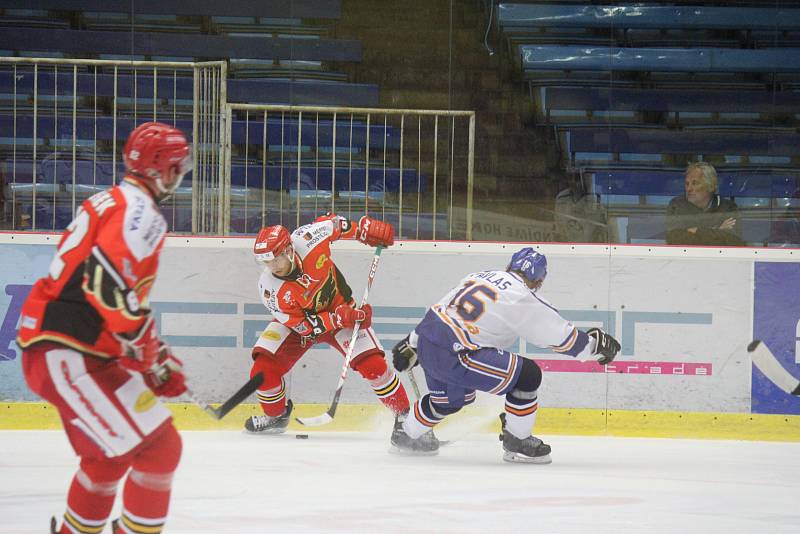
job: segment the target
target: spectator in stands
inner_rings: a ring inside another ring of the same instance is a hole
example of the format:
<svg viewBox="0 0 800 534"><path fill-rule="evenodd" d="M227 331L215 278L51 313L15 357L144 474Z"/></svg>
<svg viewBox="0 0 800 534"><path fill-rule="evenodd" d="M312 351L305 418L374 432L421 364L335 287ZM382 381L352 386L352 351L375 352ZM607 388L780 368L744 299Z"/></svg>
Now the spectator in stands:
<svg viewBox="0 0 800 534"><path fill-rule="evenodd" d="M685 175L685 196L676 197L671 200L667 208L666 219L667 230L666 237L667 244L687 245L744 246L736 225L738 208L733 200L723 199L718 195L718 179L716 171L713 166L705 162L695 162L688 166Z"/></svg>
<svg viewBox="0 0 800 534"><path fill-rule="evenodd" d="M606 210L600 201L598 195L588 193L580 175L571 175L567 180L566 187L560 190L555 199L554 216L556 239L561 242L581 243L608 242L609 237Z"/></svg>

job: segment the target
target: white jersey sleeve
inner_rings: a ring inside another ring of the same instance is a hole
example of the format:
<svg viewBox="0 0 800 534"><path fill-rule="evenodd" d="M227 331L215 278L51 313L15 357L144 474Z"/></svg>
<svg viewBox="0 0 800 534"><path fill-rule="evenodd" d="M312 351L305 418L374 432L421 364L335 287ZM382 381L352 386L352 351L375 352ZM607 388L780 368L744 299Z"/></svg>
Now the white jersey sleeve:
<svg viewBox="0 0 800 534"><path fill-rule="evenodd" d="M590 356L589 337L577 330L572 323L564 318L547 302L533 293L518 275L502 271L485 271L471 274L431 308L468 348L489 347L508 348L521 337L530 343L574 356L586 357Z"/></svg>
<svg viewBox="0 0 800 534"><path fill-rule="evenodd" d="M272 275L268 269L265 269L260 276L258 283L258 287L259 293L262 303L273 316L277 320L282 323L288 322L289 316L285 312L281 311L277 301L278 292L282 283Z"/></svg>

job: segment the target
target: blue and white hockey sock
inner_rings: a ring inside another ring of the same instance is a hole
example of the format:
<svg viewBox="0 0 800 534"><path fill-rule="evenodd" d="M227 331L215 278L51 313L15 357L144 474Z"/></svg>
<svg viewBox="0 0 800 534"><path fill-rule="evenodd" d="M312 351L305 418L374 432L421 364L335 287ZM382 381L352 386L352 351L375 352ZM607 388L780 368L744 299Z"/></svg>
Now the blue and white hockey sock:
<svg viewBox="0 0 800 534"><path fill-rule="evenodd" d="M522 399L515 395L507 394L505 406L506 418L506 430L519 439L524 439L530 436L535 423L536 416L538 409L538 396L536 392L531 392L524 396L532 398Z"/></svg>
<svg viewBox="0 0 800 534"><path fill-rule="evenodd" d="M433 409L430 400L430 395L426 394L412 406L411 411L403 424L403 429L407 435L414 439L418 438L430 430L444 418Z"/></svg>

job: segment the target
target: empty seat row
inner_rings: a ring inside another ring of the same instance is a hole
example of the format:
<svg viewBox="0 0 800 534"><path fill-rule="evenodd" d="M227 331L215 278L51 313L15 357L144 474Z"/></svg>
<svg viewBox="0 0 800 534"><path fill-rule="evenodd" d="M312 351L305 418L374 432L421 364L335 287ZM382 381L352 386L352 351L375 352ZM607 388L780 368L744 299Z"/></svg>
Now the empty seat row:
<svg viewBox="0 0 800 534"><path fill-rule="evenodd" d="M705 112L722 113L758 113L800 115L800 91L735 91L725 90L616 88L591 86L579 87L550 86L538 88L535 94L539 103L540 111L545 121L558 120L557 113L562 111L605 112L646 112L701 113Z"/></svg>
<svg viewBox="0 0 800 534"><path fill-rule="evenodd" d="M800 30L800 9L787 8L778 3L760 7L751 7L648 5L636 4L624 5L547 4L515 3L502 2L496 7L498 24L504 31L515 30L559 27L564 28L599 28L612 27L616 28L663 29L738 29L761 30Z"/></svg>
<svg viewBox="0 0 800 534"><path fill-rule="evenodd" d="M118 74L115 81L114 74L87 72L80 68L74 77L72 66L60 66L56 72L52 66L40 67L35 75L31 66L18 66L16 70L11 69L0 71L0 94L34 97L34 92L39 98L53 96L69 99L76 95L81 98L98 96L102 97L135 98L142 100L154 97L178 105L191 105L193 94L193 78L182 75L173 75L174 69L160 69L153 75L155 69L141 69L135 74ZM323 105L374 107L379 103L378 87L374 84L360 84L315 80L247 79L228 79L227 84L227 102L241 102L266 104Z"/></svg>
<svg viewBox="0 0 800 534"><path fill-rule="evenodd" d="M370 166L369 171L363 166L349 168L337 167L335 184L332 184L333 169L329 161L318 164L311 162L301 163L299 170L295 162L281 165L277 162L268 162L265 168L261 163L246 164L239 163L231 165L231 185L237 187L291 191L298 189L328 191L383 191L398 192L402 190L409 193L426 191L427 176L412 168L401 169L394 167L383 168L377 165ZM73 178L81 191L88 191L85 186L107 187L124 175L124 164L118 160L115 178L112 161L76 159L74 166L72 160L67 158L55 159L50 158L38 161L35 167L32 160L25 159L9 160L5 169L6 183L16 192L29 191L34 177L34 168L36 173L37 191L52 193L72 191ZM189 186L194 179L191 173L186 176L183 186Z"/></svg>
<svg viewBox="0 0 800 534"><path fill-rule="evenodd" d="M61 115L57 119L52 116L38 116L36 122L36 138L38 143L49 140L53 143L72 143L73 131L77 139L87 141L110 142L116 137L118 144L123 143L135 125L150 119L145 115L135 120L131 117L96 117L75 117L74 124L71 115ZM304 120L299 127L296 119L281 119L280 112L276 112L274 117L268 115L266 126L266 144L272 147L293 147L297 144L299 132L302 147L332 147L334 131L332 120L322 120L318 123ZM400 132L396 127L373 123L368 129L365 123L359 120L350 123L349 119L336 122L336 148L357 151L365 149L369 133L369 147L376 149L397 149L400 145ZM29 115L14 116L0 113L0 140L4 144L10 144L12 135L17 145L33 142L34 134L34 119ZM252 114L250 120L234 120L231 126L231 140L234 145L246 144L261 146L264 142L263 114ZM183 131L191 142L192 120L180 119L173 122L168 116L162 119Z"/></svg>
<svg viewBox="0 0 800 534"><path fill-rule="evenodd" d="M683 170L647 169L634 170L628 169L611 169L607 170L597 170L588 174L594 192L603 195L661 196L672 197L684 194L684 174ZM742 171L732 171L718 170L719 194L725 197L740 197L793 198L800 193L800 173L794 174Z"/></svg>
<svg viewBox="0 0 800 534"><path fill-rule="evenodd" d="M703 154L777 156L793 157L800 156L800 134L777 131L773 132L757 131L734 131L707 129L693 129L675 130L648 128L596 127L571 129L566 132L567 150L571 153L681 154Z"/></svg>
<svg viewBox="0 0 800 534"><path fill-rule="evenodd" d="M557 70L562 71L645 71L710 73L773 72L785 72L792 73L800 71L800 50L793 48L752 49L706 48L639 48L591 47L576 45L539 45L528 44L518 46L522 70L529 76L535 75L535 71Z"/></svg>
<svg viewBox="0 0 800 534"><path fill-rule="evenodd" d="M88 11L130 13L133 9L135 13L173 15L267 17L333 19L338 19L341 15L341 0L228 0L221 2L214 0L195 0L188 2L177 0L137 0L133 3L129 0L71 0L66 3L60 0L37 0L21 7L19 0L0 0L0 9L31 7L41 10L66 11Z"/></svg>
<svg viewBox="0 0 800 534"><path fill-rule="evenodd" d="M55 52L85 57L101 54L110 54L122 56L160 56L217 59L238 58L302 60L356 62L362 59L361 43L355 40L333 39L298 39L283 37L208 35L183 33L136 32L134 39L120 39L118 32L79 30L48 29L17 27L0 27L0 42L11 43L16 50Z"/></svg>

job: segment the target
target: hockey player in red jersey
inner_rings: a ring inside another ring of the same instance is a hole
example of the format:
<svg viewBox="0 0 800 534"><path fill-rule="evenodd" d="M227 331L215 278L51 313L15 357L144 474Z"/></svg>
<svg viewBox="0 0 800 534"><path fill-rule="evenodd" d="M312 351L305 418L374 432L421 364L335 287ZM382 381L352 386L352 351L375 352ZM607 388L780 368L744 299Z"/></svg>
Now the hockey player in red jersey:
<svg viewBox="0 0 800 534"><path fill-rule="evenodd" d="M167 517L172 479L181 455L181 441L166 407L161 404L157 397L175 397L187 390L180 362L160 339L149 306L149 294L154 281L167 226L157 204L175 191L192 165L190 149L185 136L178 130L158 122L144 123L131 132L122 152L126 170L123 182L84 201L61 239L47 275L36 282L22 309L17 342L22 349L22 369L29 388L56 407L70 442L81 463L72 481L60 531L53 517L51 531L66 534L101 532L112 510L119 483L125 476L121 517L114 522L114 533L160 533Z"/></svg>
<svg viewBox="0 0 800 534"><path fill-rule="evenodd" d="M356 309L351 289L331 258L330 243L338 239L354 238L369 246L391 246L394 241L394 230L390 224L364 216L357 223L336 215L327 215L290 233L282 225L262 228L255 239L254 252L256 260L264 264L265 268L259 280L259 293L263 303L275 318L262 333L252 351L253 364L250 376L262 371L265 380L256 394L264 414L250 417L245 423L245 429L252 433L278 434L286 431L292 410L292 402L286 398L284 376L315 343L325 342L344 356L356 321L361 322L350 366L367 380L382 403L398 416L408 412L409 403L405 390L393 368L387 365L382 347L370 325L372 314L371 306Z"/></svg>

